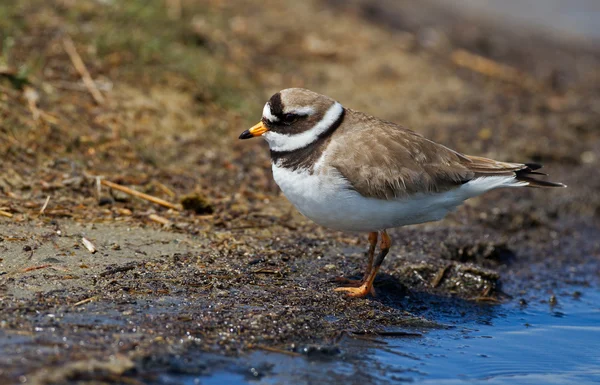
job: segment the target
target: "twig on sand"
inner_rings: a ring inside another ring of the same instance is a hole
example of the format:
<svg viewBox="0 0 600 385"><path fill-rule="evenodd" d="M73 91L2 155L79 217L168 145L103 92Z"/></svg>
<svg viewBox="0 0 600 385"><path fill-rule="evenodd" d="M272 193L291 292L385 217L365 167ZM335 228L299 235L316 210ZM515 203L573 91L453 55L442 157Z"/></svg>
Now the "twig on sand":
<svg viewBox="0 0 600 385"><path fill-rule="evenodd" d="M170 220L156 214L151 214L147 217L150 219L155 222L162 224L166 226L170 226L172 224Z"/></svg>
<svg viewBox="0 0 600 385"><path fill-rule="evenodd" d="M82 237L81 241L88 251L93 254L97 252L97 250L94 244L86 238L84 237Z"/></svg>
<svg viewBox="0 0 600 385"><path fill-rule="evenodd" d="M431 285L433 288L437 288L441 282L444 277L446 272L452 265L453 264L447 264L447 265L440 269L434 278L431 283Z"/></svg>
<svg viewBox="0 0 600 385"><path fill-rule="evenodd" d="M269 269L265 268L261 268L253 271L250 271L249 274L270 274L277 275L281 277L284 275L281 270Z"/></svg>
<svg viewBox="0 0 600 385"><path fill-rule="evenodd" d="M25 268L20 272L28 272L41 269L47 268L52 266L54 266L50 264L46 264L44 265L33 266L31 267Z"/></svg>
<svg viewBox="0 0 600 385"><path fill-rule="evenodd" d="M539 88L540 84L536 81L525 74L512 67L469 52L463 49L458 49L452 52L451 57L452 62L457 65L482 74L491 77L495 78L515 84L520 85L525 88Z"/></svg>
<svg viewBox="0 0 600 385"><path fill-rule="evenodd" d="M95 297L90 297L77 302L72 305L74 307L76 307L93 301L97 299L97 297L93 296Z"/></svg>
<svg viewBox="0 0 600 385"><path fill-rule="evenodd" d="M9 217L7 218L12 218L13 216L13 214L9 212L1 210L0 211L0 216Z"/></svg>
<svg viewBox="0 0 600 385"><path fill-rule="evenodd" d="M40 216L43 215L44 211L45 211L50 200L50 195L48 195L41 209L40 210L39 214Z"/></svg>
<svg viewBox="0 0 600 385"><path fill-rule="evenodd" d="M108 270L99 274L100 277L104 277L121 272L126 272L134 269L137 267L134 265L129 265L127 266L123 266L114 268L110 270Z"/></svg>
<svg viewBox="0 0 600 385"><path fill-rule="evenodd" d="M132 189L109 181L102 179L101 184L110 188L112 188L120 191L137 197L155 203L159 205L179 211L180 207L170 202L164 200Z"/></svg>
<svg viewBox="0 0 600 385"><path fill-rule="evenodd" d="M63 46L65 50L69 56L73 65L82 78L84 84L96 102L96 103L100 105L104 104L105 100L103 96L98 89L94 82L81 57L77 51L75 46L70 36L66 35L63 38Z"/></svg>
<svg viewBox="0 0 600 385"><path fill-rule="evenodd" d="M161 190L172 198L176 197L176 193L169 188L169 187L158 181L155 181L154 184Z"/></svg>
<svg viewBox="0 0 600 385"><path fill-rule="evenodd" d="M100 200L101 196L101 188L102 182L101 184L102 178L101 176L96 176L95 179L96 185L97 199Z"/></svg>

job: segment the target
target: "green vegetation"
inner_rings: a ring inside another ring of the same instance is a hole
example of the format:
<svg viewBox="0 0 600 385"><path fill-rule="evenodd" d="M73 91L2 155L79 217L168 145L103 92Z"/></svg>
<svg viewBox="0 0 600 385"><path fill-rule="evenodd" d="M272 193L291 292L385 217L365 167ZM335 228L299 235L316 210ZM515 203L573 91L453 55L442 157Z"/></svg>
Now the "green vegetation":
<svg viewBox="0 0 600 385"><path fill-rule="evenodd" d="M101 74L110 72L111 79L137 84L155 84L164 80L171 74L185 77L188 87L210 97L210 101L224 108L243 109L244 94L238 85L244 83L226 71L227 49L211 36L202 35L203 31L194 31L193 20L200 21L208 33L225 27L224 17L199 4L192 4L186 8L180 19L173 20L167 17L166 1L160 0L144 1L140 0L101 2L85 0L70 2L35 0L23 0L16 6L0 5L0 38L2 42L2 56L0 63L19 69L18 74L12 78L14 85L20 87L25 83L30 72L42 68L51 49L50 45L57 42L62 34L68 33L77 44L85 45L87 49L81 53L91 71ZM35 42L24 42L20 37L38 35Z"/></svg>

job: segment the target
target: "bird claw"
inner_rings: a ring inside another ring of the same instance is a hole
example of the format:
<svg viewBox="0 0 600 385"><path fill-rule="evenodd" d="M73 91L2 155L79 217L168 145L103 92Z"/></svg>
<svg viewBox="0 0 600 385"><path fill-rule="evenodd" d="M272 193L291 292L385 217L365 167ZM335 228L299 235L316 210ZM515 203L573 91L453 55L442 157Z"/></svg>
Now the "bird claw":
<svg viewBox="0 0 600 385"><path fill-rule="evenodd" d="M333 290L339 292L345 292L350 297L360 297L358 298L366 297L370 293L373 297L377 296L374 288L372 285L369 287L364 283L357 287L340 287Z"/></svg>

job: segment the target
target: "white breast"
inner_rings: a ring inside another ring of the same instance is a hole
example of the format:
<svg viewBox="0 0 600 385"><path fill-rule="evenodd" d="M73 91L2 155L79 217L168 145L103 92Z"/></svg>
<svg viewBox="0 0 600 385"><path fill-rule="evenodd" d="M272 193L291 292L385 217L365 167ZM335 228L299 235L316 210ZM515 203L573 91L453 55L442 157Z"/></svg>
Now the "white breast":
<svg viewBox="0 0 600 385"><path fill-rule="evenodd" d="M439 220L467 199L498 187L522 186L522 182L516 182L513 176L478 178L450 191L432 194L421 194L407 198L386 200L364 197L352 189L346 180L332 167L317 167L312 175L306 170L290 170L273 164L273 177L289 201L304 215L320 225L337 230L350 231L374 231L407 225Z"/></svg>

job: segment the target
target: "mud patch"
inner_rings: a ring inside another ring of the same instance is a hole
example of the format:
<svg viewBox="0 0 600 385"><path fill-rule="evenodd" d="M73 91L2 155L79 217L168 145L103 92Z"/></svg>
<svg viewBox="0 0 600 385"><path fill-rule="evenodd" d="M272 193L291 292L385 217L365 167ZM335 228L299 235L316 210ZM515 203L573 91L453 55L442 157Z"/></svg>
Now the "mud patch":
<svg viewBox="0 0 600 385"><path fill-rule="evenodd" d="M517 257L511 249L504 244L499 244L491 243L461 244L450 244L444 243L442 246L442 252L441 257L452 261L465 262L470 262L487 267L496 267L502 264L506 265Z"/></svg>

